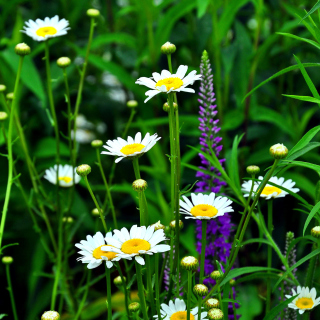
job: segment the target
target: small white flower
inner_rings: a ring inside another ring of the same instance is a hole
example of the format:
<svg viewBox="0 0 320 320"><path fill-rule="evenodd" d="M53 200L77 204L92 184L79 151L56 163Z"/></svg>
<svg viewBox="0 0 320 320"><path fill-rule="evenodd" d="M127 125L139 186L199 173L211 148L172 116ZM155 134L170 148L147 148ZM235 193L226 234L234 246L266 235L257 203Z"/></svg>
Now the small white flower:
<svg viewBox="0 0 320 320"><path fill-rule="evenodd" d="M288 193L281 189L277 187L267 184L260 195L260 197L265 198L266 200L278 198L283 197L285 197ZM275 177L271 177L269 181L285 188L291 191L292 192L296 193L300 191L300 189L292 187L296 184L290 179L286 181L285 182L283 177L279 178ZM250 181L245 181L242 185L242 190L245 194L243 195L248 198L251 188L252 184L252 180L248 180ZM261 183L264 177L260 176L259 177L260 182L256 181L254 182L253 191L253 192L257 192Z"/></svg>
<svg viewBox="0 0 320 320"><path fill-rule="evenodd" d="M293 288L292 291L293 295L286 295L286 298L289 299L294 296L298 294L300 294L290 303L289 303L288 307L294 309L299 310L299 313L302 314L307 310L310 310L320 304L320 298L319 296L316 300L316 289L312 288L310 291L308 287L302 287L302 289L299 285L297 288L297 293Z"/></svg>
<svg viewBox="0 0 320 320"><path fill-rule="evenodd" d="M157 141L161 139L157 134L151 136L148 132L141 142L142 137L140 132L138 132L134 139L130 136L128 137L126 141L120 137L114 140L108 140L103 147L110 152L102 151L101 154L104 154L118 156L120 157L115 160L116 164L124 158L133 158L139 155L141 155L148 151L155 145Z"/></svg>
<svg viewBox="0 0 320 320"><path fill-rule="evenodd" d="M232 212L234 211L230 205L233 202L226 197L216 196L213 192L207 195L200 193L196 194L192 193L191 198L192 202L185 196L181 197L185 200L180 200L180 213L188 216L184 217L187 219L213 219L217 217L222 216L227 212Z"/></svg>
<svg viewBox="0 0 320 320"><path fill-rule="evenodd" d="M172 74L167 70L162 70L161 74L154 72L152 78L142 77L138 79L135 83L137 84L146 86L151 89L145 93L148 98L144 101L145 103L153 97L159 93L164 92L162 93L178 92L182 91L186 92L195 93L194 89L187 88L188 85L192 85L196 80L200 80L202 76L201 75L197 75L195 70L192 71L185 77L188 67L184 65L180 65L178 69L176 74Z"/></svg>
<svg viewBox="0 0 320 320"><path fill-rule="evenodd" d="M187 319L187 310L185 302L181 299L177 298L174 302L170 300L168 305L163 303L162 305L161 303L161 310L160 308L161 318L164 320L176 320ZM198 318L198 307L190 310L190 320L197 320ZM202 320L206 320L207 312L202 312L201 315L200 319ZM158 315L155 315L154 318L158 318Z"/></svg>
<svg viewBox="0 0 320 320"><path fill-rule="evenodd" d="M78 114L76 118L76 127L80 129L94 129L95 126L94 125L92 122L88 121L86 117L82 114Z"/></svg>
<svg viewBox="0 0 320 320"><path fill-rule="evenodd" d="M78 258L77 257L77 261L82 261L82 263L87 263L87 269L91 269L95 268L99 266L106 260L106 266L110 269L113 265L113 261L118 261L122 258L116 254L118 253L107 250L111 247L108 245L106 245L104 238L101 232L97 232L94 236L87 235L87 240L81 240L80 243L74 245L82 251L77 252L83 256ZM107 232L106 237L112 237L112 232Z"/></svg>
<svg viewBox="0 0 320 320"><path fill-rule="evenodd" d="M170 246L163 244L158 244L162 241L167 240L165 237L164 230L160 229L154 232L154 226L150 226L146 228L145 226L139 227L137 225L131 226L130 233L125 227L120 230L114 230L114 236L112 237L107 235L105 239L107 244L112 246L109 250L117 253L119 257L126 259L130 259L134 257L138 264L144 265L145 263L144 259L140 256L143 254L153 255L155 253L161 252L165 252L170 250Z"/></svg>
<svg viewBox="0 0 320 320"><path fill-rule="evenodd" d="M78 128L76 131L75 138L76 141L82 144L90 143L96 138L95 134L91 131L86 129L82 129ZM71 138L73 141L74 137L74 132L75 131L71 130Z"/></svg>
<svg viewBox="0 0 320 320"><path fill-rule="evenodd" d="M44 41L50 38L61 36L67 34L67 30L69 30L69 22L65 19L59 20L58 14L52 18L46 17L44 20L38 19L36 21L30 20L25 22L26 26L24 26L22 32L26 34L34 40L37 41Z"/></svg>
<svg viewBox="0 0 320 320"><path fill-rule="evenodd" d="M64 187L71 187L73 184L73 175L75 180L74 183L77 184L81 180L80 176L76 174L76 168L73 169L72 166L65 164L67 165L59 165L59 186ZM57 170L57 165L55 165L52 169L52 167L46 170L45 169L45 173L44 178L48 180L49 182L53 184L57 184L57 178L56 174Z"/></svg>

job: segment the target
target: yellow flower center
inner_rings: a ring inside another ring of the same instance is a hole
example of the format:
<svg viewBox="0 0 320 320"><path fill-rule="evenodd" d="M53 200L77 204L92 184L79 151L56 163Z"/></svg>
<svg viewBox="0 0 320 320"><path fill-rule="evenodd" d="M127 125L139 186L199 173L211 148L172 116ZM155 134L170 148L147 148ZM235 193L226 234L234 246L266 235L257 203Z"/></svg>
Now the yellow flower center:
<svg viewBox="0 0 320 320"><path fill-rule="evenodd" d="M117 255L117 253L109 251L108 252L104 251L101 250L101 247L114 247L110 245L102 245L95 249L94 249L93 253L93 257L96 259L102 259L102 256L107 257L109 261L110 260L114 259Z"/></svg>
<svg viewBox="0 0 320 320"><path fill-rule="evenodd" d="M275 193L273 192L277 192L277 194L279 194L283 191L282 190L276 187L272 186L268 186L264 187L264 188L261 194L265 195L269 195Z"/></svg>
<svg viewBox="0 0 320 320"><path fill-rule="evenodd" d="M187 311L179 311L174 313L173 313L170 318L170 320L186 320L187 318ZM190 320L195 320L195 318L190 312Z"/></svg>
<svg viewBox="0 0 320 320"><path fill-rule="evenodd" d="M145 146L141 144L137 143L133 143L135 144L130 144L123 147L120 151L121 152L126 155L129 155L134 153L137 152L141 151Z"/></svg>
<svg viewBox="0 0 320 320"><path fill-rule="evenodd" d="M67 176L63 177L59 177L59 180L61 180L67 183L71 182L72 180L72 178Z"/></svg>
<svg viewBox="0 0 320 320"><path fill-rule="evenodd" d="M57 30L53 27L48 26L46 27L42 27L37 30L36 33L38 36L45 37L47 35L53 35L57 33Z"/></svg>
<svg viewBox="0 0 320 320"><path fill-rule="evenodd" d="M170 77L172 78L168 78L160 80L156 83L156 87L162 87L160 86L165 85L167 89L168 90L172 89L170 88L176 89L180 88L183 84L183 82L180 78L176 77Z"/></svg>
<svg viewBox="0 0 320 320"><path fill-rule="evenodd" d="M206 204L201 204L194 206L191 210L191 214L196 217L199 216L214 217L218 212L218 210L213 206Z"/></svg>
<svg viewBox="0 0 320 320"><path fill-rule="evenodd" d="M307 298L303 297L304 298L299 298L296 302L296 306L300 309L309 309L313 307L314 303L312 299L311 298Z"/></svg>
<svg viewBox="0 0 320 320"><path fill-rule="evenodd" d="M121 250L121 251L127 254L130 254L139 253L140 250L144 250L146 251L150 249L151 247L150 243L148 241L141 239L133 239L125 241L122 245Z"/></svg>

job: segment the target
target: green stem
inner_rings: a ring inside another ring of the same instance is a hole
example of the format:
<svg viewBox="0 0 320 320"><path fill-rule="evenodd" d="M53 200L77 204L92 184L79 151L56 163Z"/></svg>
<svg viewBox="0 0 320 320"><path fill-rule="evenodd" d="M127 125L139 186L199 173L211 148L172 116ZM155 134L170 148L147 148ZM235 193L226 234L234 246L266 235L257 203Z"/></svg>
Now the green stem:
<svg viewBox="0 0 320 320"><path fill-rule="evenodd" d="M204 279L204 268L205 258L206 240L207 220L205 218L203 221L202 219L202 231L201 248L201 255L200 276L199 283L202 284Z"/></svg>
<svg viewBox="0 0 320 320"><path fill-rule="evenodd" d="M114 206L113 201L109 187L104 173L101 161L100 153L98 149L96 149L96 151L98 163L103 181L106 189L106 195L109 201L109 206L111 210L114 224L115 228L118 229L118 227L115 210Z"/></svg>
<svg viewBox="0 0 320 320"><path fill-rule="evenodd" d="M147 274L147 289L148 293L149 305L151 306L151 310L153 316L154 315L156 311L155 312L154 300L152 284L151 267L150 257L147 255L145 255L146 266Z"/></svg>
<svg viewBox="0 0 320 320"><path fill-rule="evenodd" d="M111 293L111 280L110 269L106 267L106 271L107 289L107 293L108 311L108 320L112 320L112 310Z"/></svg>
<svg viewBox="0 0 320 320"><path fill-rule="evenodd" d="M84 179L87 186L89 192L94 202L97 209L98 209L101 220L105 231L107 234L107 227L104 216L103 217L102 211L96 199L96 198L93 193L88 180L86 175L85 177L84 175Z"/></svg>
<svg viewBox="0 0 320 320"><path fill-rule="evenodd" d="M23 56L20 56L18 68L14 89L13 98L9 120L8 134L7 138L8 146L8 176L7 185L4 204L3 207L0 228L0 254L2 250L2 241L8 208L10 196L12 184L13 171L14 159L13 161L12 140L13 122L15 110L17 103L17 96L19 84L23 61Z"/></svg>
<svg viewBox="0 0 320 320"><path fill-rule="evenodd" d="M193 272L192 270L188 270L188 284L187 301L187 320L190 320L191 302L192 285L192 276ZM201 308L199 311L200 312Z"/></svg>
<svg viewBox="0 0 320 320"><path fill-rule="evenodd" d="M156 253L155 256L155 288L156 302L156 306L158 318L159 320L161 319L160 306L160 294L159 277L159 253Z"/></svg>
<svg viewBox="0 0 320 320"><path fill-rule="evenodd" d="M273 205L273 200L269 200L268 203L268 231L271 237L272 237L273 225L273 211L272 213ZM267 290L266 309L266 316L270 310L271 304L271 277L267 278ZM270 268L271 268L272 264L272 247L270 246L268 246L267 251L267 267ZM270 271L267 272L270 273Z"/></svg>
<svg viewBox="0 0 320 320"><path fill-rule="evenodd" d="M129 303L128 302L128 291L126 281L124 278L121 268L119 263L115 263L117 269L119 273L123 286L125 298L125 305L128 318L130 319L130 313L128 307Z"/></svg>
<svg viewBox="0 0 320 320"><path fill-rule="evenodd" d="M89 285L91 276L91 270L88 270L87 273L86 285L85 290L77 312L73 320L78 320L78 319L80 316L83 309L84 305L85 304L89 289Z"/></svg>
<svg viewBox="0 0 320 320"><path fill-rule="evenodd" d="M149 320L148 317L146 306L145 296L144 292L144 288L142 279L142 275L141 268L140 264L135 261L136 271L138 287L138 292L141 306L143 317L144 320Z"/></svg>
<svg viewBox="0 0 320 320"><path fill-rule="evenodd" d="M14 320L18 320L18 316L17 314L15 302L14 297L12 285L11 281L10 272L10 268L9 264L6 264L6 274L8 285L8 289L10 296L11 303L12 307L13 314L14 316Z"/></svg>
<svg viewBox="0 0 320 320"><path fill-rule="evenodd" d="M133 164L134 171L136 180L141 179L139 165L138 158L136 158L138 157L134 158L132 162Z"/></svg>
<svg viewBox="0 0 320 320"><path fill-rule="evenodd" d="M202 297L198 297L198 320L201 320L201 311Z"/></svg>
<svg viewBox="0 0 320 320"><path fill-rule="evenodd" d="M316 264L318 256L315 256L310 259L308 268L307 273L306 279L305 286L310 288L312 287L314 274ZM315 243L313 246L313 251L317 249L317 245Z"/></svg>
<svg viewBox="0 0 320 320"><path fill-rule="evenodd" d="M309 311L305 311L303 315L302 316L302 320L309 320L310 318L310 312Z"/></svg>

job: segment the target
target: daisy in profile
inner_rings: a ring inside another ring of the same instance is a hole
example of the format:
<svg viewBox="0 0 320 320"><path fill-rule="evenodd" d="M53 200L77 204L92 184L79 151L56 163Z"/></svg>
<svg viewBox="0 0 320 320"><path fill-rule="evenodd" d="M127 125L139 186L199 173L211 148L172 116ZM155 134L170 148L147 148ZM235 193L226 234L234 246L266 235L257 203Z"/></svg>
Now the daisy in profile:
<svg viewBox="0 0 320 320"><path fill-rule="evenodd" d="M73 184L77 184L81 180L80 176L76 174L76 169L71 166L67 164L65 165L59 165L59 186L64 187L71 187ZM46 170L45 169L45 173L44 178L53 184L57 184L57 165L55 165L52 169L52 167ZM73 176L74 178L74 183L73 182Z"/></svg>
<svg viewBox="0 0 320 320"><path fill-rule="evenodd" d="M315 307L320 304L320 297L316 298L316 289L314 288L313 287L310 291L308 287L302 287L302 289L299 285L297 288L297 293L293 288L292 291L293 295L286 295L286 298L289 299L294 296L298 294L298 296L287 306L290 308L294 309L299 310L299 313L302 314L306 311L313 309Z"/></svg>
<svg viewBox="0 0 320 320"><path fill-rule="evenodd" d="M187 310L185 302L181 299L177 298L174 302L170 300L168 305L163 303L161 306L160 312L163 320L186 320L187 318ZM190 311L190 320L197 320L198 318L198 306ZM202 312L200 318L202 320L206 320L207 312ZM154 318L158 318L158 315L155 315Z"/></svg>
<svg viewBox="0 0 320 320"><path fill-rule="evenodd" d="M197 75L195 70L191 71L187 76L185 76L188 68L188 66L180 65L176 73L177 74L172 74L167 70L162 70L161 74L155 72L152 74L153 78L142 77L138 79L135 83L141 85L143 85L151 89L146 92L147 99L144 101L145 103L153 97L158 94L162 92L163 93L178 92L182 91L186 92L195 93L194 89L187 88L188 85L192 85L195 81L201 79L201 75Z"/></svg>
<svg viewBox="0 0 320 320"><path fill-rule="evenodd" d="M102 151L101 154L113 155L120 157L115 160L116 163L120 162L123 158L127 158L131 159L142 155L149 150L155 145L157 141L161 139L157 134L151 136L148 132L142 141L141 132L138 132L133 139L130 135L127 139L127 141L121 138L120 137L114 140L108 140L103 147L109 151Z"/></svg>
<svg viewBox="0 0 320 320"><path fill-rule="evenodd" d="M191 202L186 196L182 196L183 200L180 199L180 213L186 215L185 219L201 219L199 220L207 219L205 220L213 219L220 216L223 216L225 213L234 211L230 205L233 202L226 197L218 196L217 198L214 192L207 195L200 193L196 194L192 193L191 196Z"/></svg>
<svg viewBox="0 0 320 320"><path fill-rule="evenodd" d="M113 265L113 261L118 261L122 258L119 258L115 252L107 251L111 247L108 245L106 245L104 238L101 232L97 232L94 236L87 235L87 240L81 240L80 243L74 245L82 251L77 252L83 256L77 258L77 261L82 261L82 263L87 263L87 269L91 269L95 268L99 266L106 260L106 266L110 269ZM108 232L106 236L108 237L112 237L112 233ZM102 251L102 249L103 248L106 250Z"/></svg>
<svg viewBox="0 0 320 320"><path fill-rule="evenodd" d="M277 187L267 184L262 191L261 195L259 196L266 199L266 200L278 198L285 197L288 193L281 189ZM286 181L285 182L283 177L279 178L275 177L271 177L269 181L273 183L283 187L291 191L292 192L296 193L300 191L301 190L297 188L293 188L295 184L291 179L290 179ZM242 185L242 190L245 194L243 196L248 197L251 189L252 183L251 179L250 181L245 181ZM257 192L259 188L260 184L264 177L260 176L259 177L259 182L255 181L254 184L253 188L253 192Z"/></svg>
<svg viewBox="0 0 320 320"><path fill-rule="evenodd" d="M50 38L61 36L67 34L67 30L69 30L69 22L65 19L59 20L58 14L52 18L47 17L43 20L39 19L26 21L25 25L21 31L26 34L34 40L37 41L44 41Z"/></svg>
<svg viewBox="0 0 320 320"><path fill-rule="evenodd" d="M131 259L133 256L138 264L142 265L146 264L141 255L145 254L152 255L159 252L165 252L170 250L170 246L165 244L158 244L163 241L168 239L165 238L164 230L160 229L154 232L155 226L150 226L146 228L145 226L139 227L137 225L133 225L129 232L125 227L120 230L114 230L114 237L107 235L105 239L107 244L111 246L110 250L118 254L118 257L125 259ZM106 248L102 248L102 250L107 250Z"/></svg>

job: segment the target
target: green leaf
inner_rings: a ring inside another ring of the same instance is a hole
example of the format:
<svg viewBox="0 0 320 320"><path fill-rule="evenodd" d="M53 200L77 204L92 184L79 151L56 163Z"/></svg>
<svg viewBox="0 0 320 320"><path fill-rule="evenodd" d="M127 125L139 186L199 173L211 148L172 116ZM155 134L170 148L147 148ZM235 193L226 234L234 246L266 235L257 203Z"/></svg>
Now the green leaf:
<svg viewBox="0 0 320 320"><path fill-rule="evenodd" d="M8 244L2 247L1 248L0 252L1 252L5 249L11 246L19 245L19 243L11 243L13 244Z"/></svg>
<svg viewBox="0 0 320 320"><path fill-rule="evenodd" d="M136 43L135 38L131 35L126 33L116 32L115 33L111 33L103 34L98 36L93 39L91 48L94 49L100 48L103 44L104 45L112 43L122 44L132 48L136 48Z"/></svg>
<svg viewBox="0 0 320 320"><path fill-rule="evenodd" d="M197 0L197 18L200 19L205 13L208 6L210 2L210 0Z"/></svg>
<svg viewBox="0 0 320 320"><path fill-rule="evenodd" d="M5 316L9 316L6 314L0 314L0 319L3 319Z"/></svg>
<svg viewBox="0 0 320 320"><path fill-rule="evenodd" d="M255 243L264 243L268 245L272 245L271 244L267 239L259 238L253 238L255 239L250 239L241 243L241 246L244 246L248 244Z"/></svg>
<svg viewBox="0 0 320 320"><path fill-rule="evenodd" d="M285 160L293 160L303 155L311 150L313 150L315 148L320 147L320 143L318 142L309 142L308 144L299 150L295 152L286 158Z"/></svg>
<svg viewBox="0 0 320 320"><path fill-rule="evenodd" d="M309 43L310 44L314 46L318 49L320 49L320 45L316 42L312 40L306 38L302 38L298 36L288 33L285 33L277 32L277 34L293 38L297 40L298 40Z"/></svg>
<svg viewBox="0 0 320 320"><path fill-rule="evenodd" d="M319 8L320 8L320 0L312 7L312 8L302 19L301 21L305 19Z"/></svg>
<svg viewBox="0 0 320 320"><path fill-rule="evenodd" d="M305 96L291 95L283 94L283 96L299 100L303 101L310 102L318 104L320 104L320 100L309 96Z"/></svg>
<svg viewBox="0 0 320 320"><path fill-rule="evenodd" d="M284 160L282 161L287 162L294 166L299 166L308 168L314 170L318 173L320 173L320 165L318 165L306 162L300 161L290 161Z"/></svg>
<svg viewBox="0 0 320 320"><path fill-rule="evenodd" d="M313 208L309 214L304 225L303 232L303 237L308 226L315 214L317 214L320 208L320 200Z"/></svg>
<svg viewBox="0 0 320 320"><path fill-rule="evenodd" d="M34 155L39 158L54 157L56 154L56 142L54 138L48 137L40 140L37 145L36 148ZM69 149L67 145L61 142L60 143L60 155L63 156L69 157Z"/></svg>

